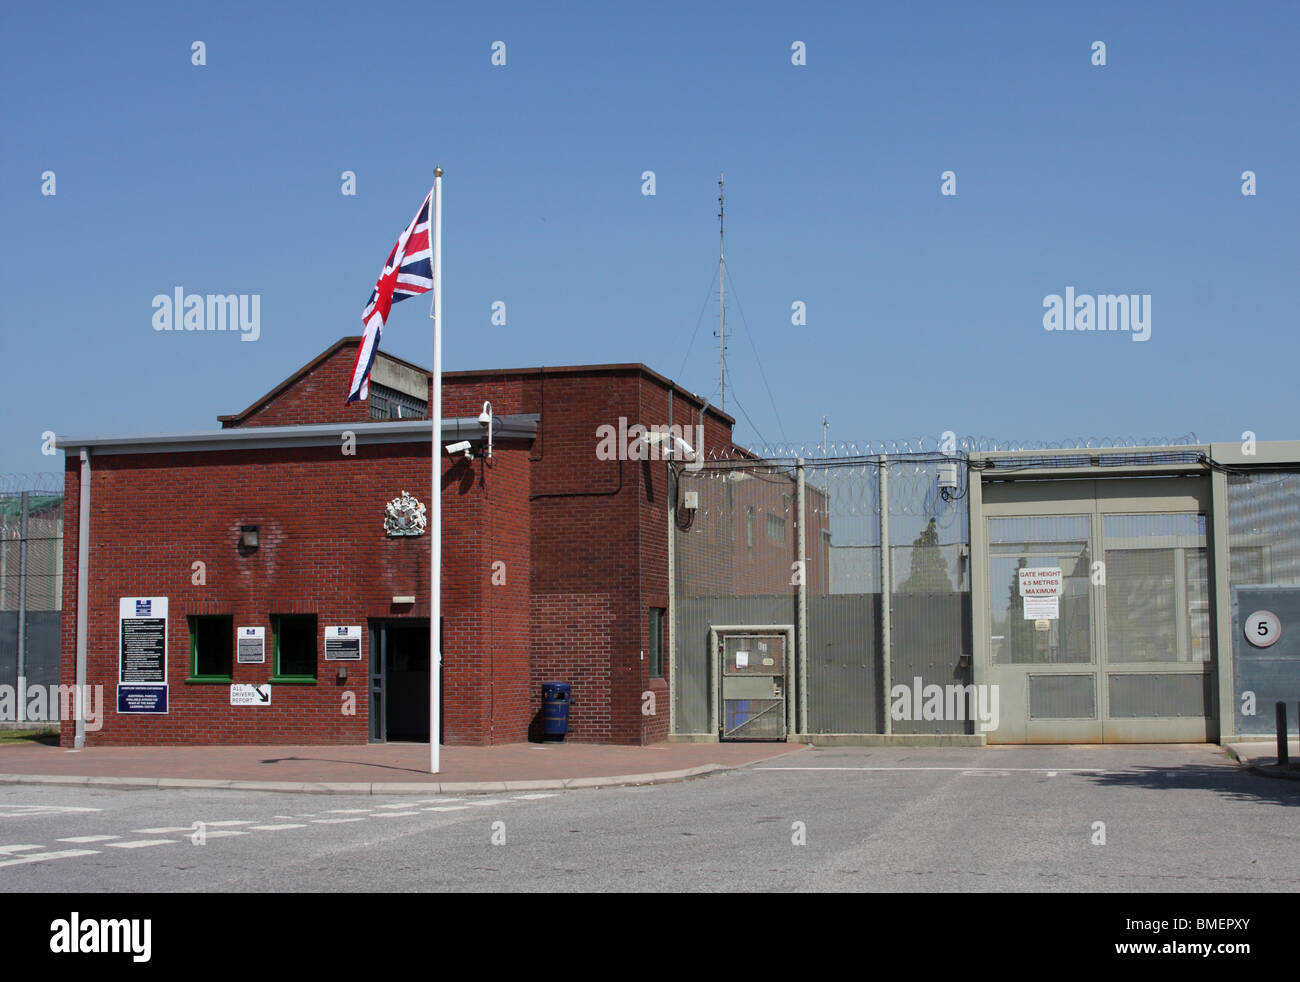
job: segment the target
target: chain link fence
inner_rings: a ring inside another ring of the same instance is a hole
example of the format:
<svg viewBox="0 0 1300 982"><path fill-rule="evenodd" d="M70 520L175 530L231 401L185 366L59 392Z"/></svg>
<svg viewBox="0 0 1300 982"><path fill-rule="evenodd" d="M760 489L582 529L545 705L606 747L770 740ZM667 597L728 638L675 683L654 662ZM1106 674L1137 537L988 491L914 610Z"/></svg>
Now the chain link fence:
<svg viewBox="0 0 1300 982"><path fill-rule="evenodd" d="M18 687L20 673L28 687L58 685L61 636L63 503L61 475L33 474L0 476L0 686ZM17 713L0 713L0 723L13 723Z"/></svg>

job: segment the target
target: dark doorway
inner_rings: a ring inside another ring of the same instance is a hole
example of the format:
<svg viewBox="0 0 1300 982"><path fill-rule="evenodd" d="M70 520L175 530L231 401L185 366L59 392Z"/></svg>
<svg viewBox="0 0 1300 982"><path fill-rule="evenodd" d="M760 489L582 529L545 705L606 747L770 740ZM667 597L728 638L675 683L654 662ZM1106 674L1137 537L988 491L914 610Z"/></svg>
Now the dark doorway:
<svg viewBox="0 0 1300 982"><path fill-rule="evenodd" d="M430 649L429 620L425 618L408 618L399 620L380 620L371 622L371 739L376 742L395 741L429 742L430 676Z"/></svg>

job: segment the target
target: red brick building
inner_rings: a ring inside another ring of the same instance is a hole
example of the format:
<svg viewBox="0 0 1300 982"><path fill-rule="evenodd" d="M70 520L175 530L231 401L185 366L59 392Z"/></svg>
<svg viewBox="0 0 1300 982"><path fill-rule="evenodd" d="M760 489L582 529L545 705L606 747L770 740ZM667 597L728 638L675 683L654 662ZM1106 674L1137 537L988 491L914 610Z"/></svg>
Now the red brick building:
<svg viewBox="0 0 1300 982"><path fill-rule="evenodd" d="M430 538L386 532L386 505L404 495L430 500L429 371L381 353L375 363L369 401L342 405L358 339L345 337L242 412L219 417L222 429L206 433L66 439L62 682L103 686L103 720L85 732L86 745L217 743L361 743L373 739L428 739ZM571 682L570 740L640 744L667 736L667 463L597 452L635 425L703 428L704 450L730 449L733 419L640 364L446 373L439 455L442 486L442 737L447 744L483 745L540 738L541 683ZM441 452L458 441L470 441L472 458ZM645 692L654 692L659 714L642 714ZM492 407L491 455L481 412ZM70 723L61 741L75 743Z"/></svg>

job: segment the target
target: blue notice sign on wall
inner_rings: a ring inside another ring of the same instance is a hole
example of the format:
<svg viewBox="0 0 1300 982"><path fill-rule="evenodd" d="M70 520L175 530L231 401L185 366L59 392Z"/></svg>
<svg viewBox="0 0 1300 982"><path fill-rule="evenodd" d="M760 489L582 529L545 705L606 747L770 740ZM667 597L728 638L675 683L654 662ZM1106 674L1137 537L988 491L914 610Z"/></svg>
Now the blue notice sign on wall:
<svg viewBox="0 0 1300 982"><path fill-rule="evenodd" d="M164 685L119 685L117 691L117 713L122 714L168 714L168 688Z"/></svg>

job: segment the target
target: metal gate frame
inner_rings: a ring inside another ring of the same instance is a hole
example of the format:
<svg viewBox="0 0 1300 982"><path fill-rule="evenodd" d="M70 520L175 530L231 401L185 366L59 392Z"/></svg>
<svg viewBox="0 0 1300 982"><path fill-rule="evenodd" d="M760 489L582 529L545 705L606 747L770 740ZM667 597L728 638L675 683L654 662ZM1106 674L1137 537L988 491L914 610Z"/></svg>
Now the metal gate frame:
<svg viewBox="0 0 1300 982"><path fill-rule="evenodd" d="M785 634L786 652L784 697L786 712L786 736L796 732L794 724L794 711L798 696L796 680L800 677L795 663L796 659L802 660L802 652L795 652L795 626L790 624L709 624L710 683L709 692L711 731L714 735L721 735L721 663L718 653L718 643L720 634L747 633Z"/></svg>
<svg viewBox="0 0 1300 982"><path fill-rule="evenodd" d="M1049 517L1068 514L1116 514L1190 512L1206 515L1206 544L1210 594L1213 598L1219 577L1227 575L1216 563L1211 481L1204 468L1191 467L1142 469L1145 478L1200 479L1184 485L1123 480L1133 473L1101 474L1093 468L1039 472L1002 490L995 501L986 501L983 481L971 481L972 625L977 683L989 684L1007 676L994 670L989 634L988 519L1003 517ZM1099 674L1096 724L1079 725L1074 733L1064 723L1053 725L1051 736L1038 729L1031 733L1026 690L1014 685L1002 694L1002 736L989 742L1216 742L1220 735L1220 714L1214 704L1205 719L1156 718L1118 721L1107 719L1106 662L1099 660L1097 644L1105 644L1105 587L1092 590L1094 659L1091 664L1055 669L1049 666L1042 674L1071 674L1071 668ZM1211 601L1211 659L1201 669L1216 683L1227 666L1218 642L1216 605ZM1102 536L1098 522L1090 521L1089 548L1095 559ZM1150 674L1187 673L1187 669L1156 663L1143 667ZM1023 712L1023 722L1016 727L1012 713ZM1019 735L1007 737L1009 726Z"/></svg>

